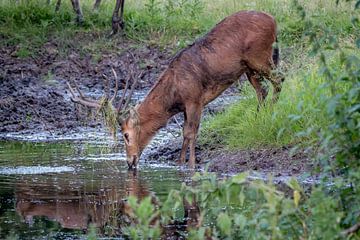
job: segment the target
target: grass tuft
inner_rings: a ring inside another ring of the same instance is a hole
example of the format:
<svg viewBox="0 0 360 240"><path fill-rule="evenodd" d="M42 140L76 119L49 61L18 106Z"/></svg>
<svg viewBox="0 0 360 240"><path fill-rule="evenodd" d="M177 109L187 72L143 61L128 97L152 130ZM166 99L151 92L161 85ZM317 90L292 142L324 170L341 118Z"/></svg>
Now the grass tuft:
<svg viewBox="0 0 360 240"><path fill-rule="evenodd" d="M103 98L101 101L101 107L99 111L104 119L105 126L107 127L112 136L114 141L118 140L117 139L118 125L118 113L110 101L107 100L109 99Z"/></svg>

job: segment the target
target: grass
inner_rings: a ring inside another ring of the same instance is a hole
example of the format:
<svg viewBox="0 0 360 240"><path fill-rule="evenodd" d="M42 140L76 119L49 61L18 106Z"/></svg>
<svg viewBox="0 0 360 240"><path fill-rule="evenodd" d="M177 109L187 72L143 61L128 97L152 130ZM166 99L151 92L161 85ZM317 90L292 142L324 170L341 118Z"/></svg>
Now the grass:
<svg viewBox="0 0 360 240"><path fill-rule="evenodd" d="M137 42L164 47L170 46L175 49L182 48L198 37L202 35L223 18L241 9L252 9L265 11L275 16L278 23L280 43L284 46L289 46L301 43L301 37L305 26L301 24L291 0L259 0L251 1L219 0L215 1L201 0L138 0L134 1L127 1L125 7L126 37ZM102 2L98 11L92 11L93 1L87 0L81 2L85 20L82 26L77 26L74 21L75 17L71 7L70 1L63 1L59 12L54 12L56 1L52 1L48 6L44 0L21 0L18 4L11 0L0 0L0 39L7 45L16 45L21 49L18 53L19 57L27 57L37 53L38 49L47 41L52 40L59 43L59 48L65 48L73 43L74 37L81 35L88 36L82 39L76 39L80 43L75 47L95 52L104 48L110 49L122 39L117 38L109 39L105 37L110 33L112 12L115 2L111 1ZM331 1L319 0L313 1L303 0L305 7L312 16L318 19L318 23L329 25L335 33L340 33L345 36L355 29L348 20L350 13L344 2L337 6Z"/></svg>
<svg viewBox="0 0 360 240"><path fill-rule="evenodd" d="M322 83L322 79L313 78L313 72L317 70L312 70L308 75L308 82L304 82L300 81L299 76L295 76L290 79L286 79L279 101L273 105L270 100L266 102L266 106L257 111L257 105L258 103L255 92L247 83L242 92L246 98L233 105L223 113L217 115L204 123L202 127L200 142L204 144L217 145L225 145L231 148L255 148L267 146L272 147L287 145L297 142L296 133L300 132L311 126L318 128L327 120L322 118L323 114L314 115L318 108L312 104L316 102L317 95L322 93L313 94L318 85ZM309 107L310 106L314 109L303 109ZM293 94L296 92L302 94ZM271 99L270 95L267 99Z"/></svg>

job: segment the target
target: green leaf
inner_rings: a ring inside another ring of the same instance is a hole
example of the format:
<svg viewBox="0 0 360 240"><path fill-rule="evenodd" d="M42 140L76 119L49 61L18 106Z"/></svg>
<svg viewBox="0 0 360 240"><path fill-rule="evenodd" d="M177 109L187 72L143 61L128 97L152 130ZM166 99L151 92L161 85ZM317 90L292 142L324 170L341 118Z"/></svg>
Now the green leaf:
<svg viewBox="0 0 360 240"><path fill-rule="evenodd" d="M294 190L293 195L294 203L297 208L299 204L299 202L301 198L300 192L298 190Z"/></svg>
<svg viewBox="0 0 360 240"><path fill-rule="evenodd" d="M153 210L153 206L151 202L151 197L147 197L143 200L142 200L140 204L136 210L136 212L138 216L143 222L147 222L152 214Z"/></svg>
<svg viewBox="0 0 360 240"><path fill-rule="evenodd" d="M232 183L238 184L242 184L242 183L246 182L246 180L249 174L247 173L249 172L243 172L241 173L236 175L231 179Z"/></svg>
<svg viewBox="0 0 360 240"><path fill-rule="evenodd" d="M242 189L239 195L239 202L240 206L243 206L244 204L245 199L245 195L243 191L243 189Z"/></svg>
<svg viewBox="0 0 360 240"><path fill-rule="evenodd" d="M220 214L217 219L217 225L219 228L222 234L226 235L230 235L231 233L231 225L232 225L230 217L225 213L220 213Z"/></svg>
<svg viewBox="0 0 360 240"><path fill-rule="evenodd" d="M352 113L360 110L360 104L355 104L357 105L353 106L349 109L348 108L348 113Z"/></svg>
<svg viewBox="0 0 360 240"><path fill-rule="evenodd" d="M285 128L284 127L280 129L277 134L276 139L277 140L279 140L285 131L287 129Z"/></svg>
<svg viewBox="0 0 360 240"><path fill-rule="evenodd" d="M132 209L136 209L137 207L137 199L136 197L131 195L132 196L127 197L129 198L127 199L129 204Z"/></svg>
<svg viewBox="0 0 360 240"><path fill-rule="evenodd" d="M244 215L240 214L236 214L234 218L234 221L235 225L239 227L241 231L242 230L243 230L246 225L247 221L247 219Z"/></svg>
<svg viewBox="0 0 360 240"><path fill-rule="evenodd" d="M296 190L300 192L303 192L303 190L296 179L296 178L293 177L289 180L291 181L286 182L286 183L291 189Z"/></svg>

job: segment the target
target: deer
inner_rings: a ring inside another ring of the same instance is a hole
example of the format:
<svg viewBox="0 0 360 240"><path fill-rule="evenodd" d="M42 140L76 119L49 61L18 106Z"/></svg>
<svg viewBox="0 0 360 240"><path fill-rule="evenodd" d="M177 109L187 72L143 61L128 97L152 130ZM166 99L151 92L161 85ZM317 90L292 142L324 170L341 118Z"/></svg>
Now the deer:
<svg viewBox="0 0 360 240"><path fill-rule="evenodd" d="M220 22L204 36L177 53L171 60L168 66L160 76L143 101L133 107L127 107L128 99L125 105L121 101L116 110L119 125L124 139L126 154L126 159L129 169L137 167L142 152L159 129L165 127L169 119L176 114L184 113L183 136L183 141L180 153L179 164L185 164L187 152L189 148L189 157L188 162L189 168L195 168L195 145L203 108L239 79L242 74L246 74L249 81L255 90L260 107L263 105L269 91L263 84L265 78L273 85L273 95L272 99L274 103L278 100L284 76L276 70L279 62L279 50L277 46L273 46L277 41L276 23L274 18L267 13L255 11L239 11L227 17ZM93 100L87 99L79 91L77 95L72 88L72 101L83 105L100 109L102 104Z"/></svg>
<svg viewBox="0 0 360 240"><path fill-rule="evenodd" d="M119 30L123 30L125 25L124 26L123 15L125 0L116 0L116 2L114 10L112 16L112 31L109 36L112 36L119 32ZM71 0L71 3L74 11L76 15L76 23L79 24L83 23L83 15L80 4L80 0ZM97 11L100 5L101 1L102 0L95 0L95 2L93 6L93 11ZM61 2L61 0L57 0L55 8L55 12L58 12L60 8ZM48 5L50 2L50 0L48 0Z"/></svg>
<svg viewBox="0 0 360 240"><path fill-rule="evenodd" d="M161 208L161 203L154 193L149 188L145 179L138 176L137 172L131 171L121 176L122 182L104 180L101 185L94 185L90 190L81 184L75 188L69 186L69 182L74 179L65 179L55 182L60 188L54 188L54 182L48 179L34 184L31 178L24 178L16 182L16 186L14 194L16 200L15 209L24 222L31 226L34 222L36 217L42 216L59 223L62 228L73 229L79 229L85 231L89 230L90 224L99 229L99 235L109 234L107 227L111 226L112 234L121 235L122 228L131 224L138 224L138 220L134 211L127 200L131 196L135 197L140 201L150 196L152 205L157 208ZM175 234L178 229L183 231L198 227L201 220L200 215L200 209L195 200L188 202L184 196L183 201L184 216L182 220L172 221L165 223L160 223L161 217L159 212L152 217L151 221L151 225L160 224L163 237L160 239L168 239Z"/></svg>

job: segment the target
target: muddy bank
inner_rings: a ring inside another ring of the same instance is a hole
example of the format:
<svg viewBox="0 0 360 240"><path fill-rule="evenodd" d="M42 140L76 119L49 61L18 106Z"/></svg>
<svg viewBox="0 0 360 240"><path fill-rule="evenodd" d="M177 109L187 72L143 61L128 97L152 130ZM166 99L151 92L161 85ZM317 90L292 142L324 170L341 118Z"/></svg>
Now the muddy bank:
<svg viewBox="0 0 360 240"><path fill-rule="evenodd" d="M63 132L81 126L88 126L93 127L99 124L94 118L86 118L89 114L85 111L79 111L70 100L67 88L66 81L72 80L76 81L83 91L93 97L98 98L103 94L104 84L104 74L112 79L111 67L116 70L120 83L120 89L124 88L125 78L130 70L140 78L137 85L137 89L149 89L156 80L158 75L166 68L171 54L167 51L152 47L143 46L134 48L132 43L123 42L111 52L104 52L96 54L85 54L76 48L70 48L65 56L60 50L60 46L55 42L48 42L39 51L36 56L23 58L17 57L19 49L15 46L4 46L0 48L0 132L36 131L58 131ZM111 87L115 86L113 81Z"/></svg>
<svg viewBox="0 0 360 240"><path fill-rule="evenodd" d="M209 163L209 171L230 174L251 170L265 174L271 174L276 177L282 177L298 175L310 170L311 168L311 163L308 155L302 152L294 153L291 152L291 147L283 147L279 148L256 149L232 151L224 150L216 150L202 153L200 157Z"/></svg>
<svg viewBox="0 0 360 240"><path fill-rule="evenodd" d="M224 149L210 149L198 144L196 148L197 159L199 169L206 169L210 172L215 172L221 175L233 175L240 172L247 171L251 171L261 173L261 175L270 174L275 177L282 177L295 176L311 170L311 163L310 156L301 151L293 152L291 146L285 146L278 148L255 149L239 150L232 151ZM151 161L162 161L171 164L175 164L174 159L177 160L180 156L182 141L182 137L177 138L163 146L158 147L156 150L148 154L145 158Z"/></svg>

